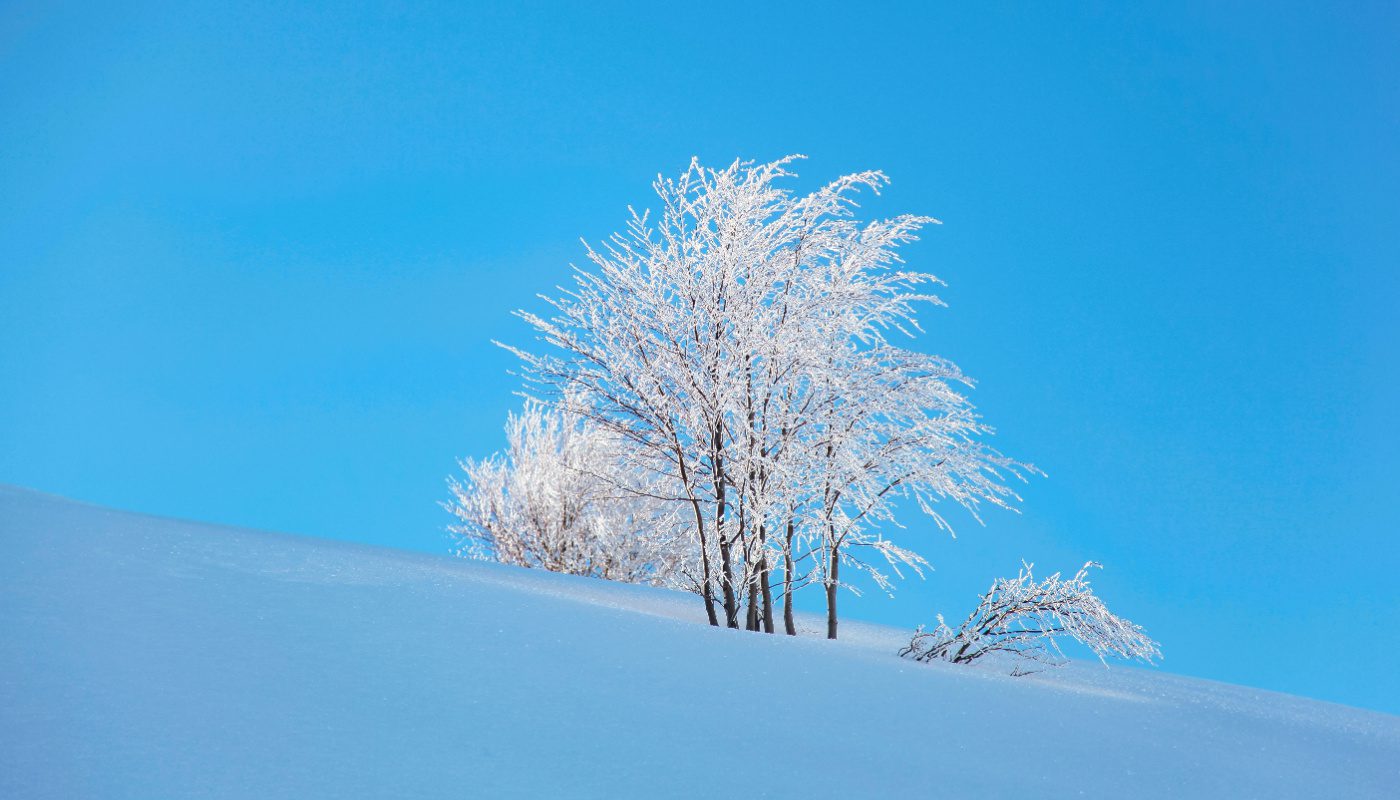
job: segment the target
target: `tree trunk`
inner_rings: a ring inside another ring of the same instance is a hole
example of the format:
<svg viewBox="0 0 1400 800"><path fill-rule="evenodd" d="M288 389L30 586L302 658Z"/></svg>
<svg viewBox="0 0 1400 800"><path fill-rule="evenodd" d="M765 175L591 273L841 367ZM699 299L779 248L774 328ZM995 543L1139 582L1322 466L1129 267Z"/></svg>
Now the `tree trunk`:
<svg viewBox="0 0 1400 800"><path fill-rule="evenodd" d="M705 606L709 624L718 627L717 611L712 589L711 568L708 551L707 540L704 528L703 519L698 500L692 499L693 508L700 542L703 584L702 589L702 595Z"/></svg>
<svg viewBox="0 0 1400 800"><path fill-rule="evenodd" d="M710 625L718 627L718 621L712 589L712 570L709 557L707 537L705 531L704 520L699 501L694 495L689 479L689 475L683 455L677 443L675 451L682 481L690 498L694 515L700 545L703 583L701 592Z"/></svg>
<svg viewBox="0 0 1400 800"><path fill-rule="evenodd" d="M751 580L748 589L747 615L746 622L746 630L757 632L759 629L759 620L758 597L756 582Z"/></svg>
<svg viewBox="0 0 1400 800"><path fill-rule="evenodd" d="M719 539L722 571L720 575L723 598L723 604L726 620L726 625L731 628L738 628L738 602L733 584L733 574L730 544L721 532Z"/></svg>
<svg viewBox="0 0 1400 800"><path fill-rule="evenodd" d="M738 603L734 588L731 543L725 530L726 504L726 481L724 475L723 460L716 455L713 459L715 472L714 483L716 504L715 519L716 534L721 556L721 584L727 627L738 628ZM713 453L717 454L722 440L722 433L717 428L713 435Z"/></svg>
<svg viewBox="0 0 1400 800"><path fill-rule="evenodd" d="M760 581L762 596L762 619L764 633L774 634L773 598L771 588L770 573L766 554L761 561L760 568Z"/></svg>
<svg viewBox="0 0 1400 800"><path fill-rule="evenodd" d="M794 612L792 600L792 589L794 564L792 556L792 550L794 534L794 523L790 520L787 527L784 556L784 622L786 635L797 636L795 625Z"/></svg>
<svg viewBox="0 0 1400 800"><path fill-rule="evenodd" d="M828 617L827 624L827 638L833 640L837 639L837 599L839 564L839 551L837 547L833 546L830 553L829 572L826 587Z"/></svg>

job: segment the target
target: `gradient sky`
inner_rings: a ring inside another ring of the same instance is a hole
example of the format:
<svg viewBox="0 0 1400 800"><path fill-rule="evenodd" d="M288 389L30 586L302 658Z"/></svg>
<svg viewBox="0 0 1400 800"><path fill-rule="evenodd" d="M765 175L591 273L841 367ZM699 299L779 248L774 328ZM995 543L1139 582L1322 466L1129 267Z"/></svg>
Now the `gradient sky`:
<svg viewBox="0 0 1400 800"><path fill-rule="evenodd" d="M1013 3L988 12L923 4L814 10L807 4L551 5L496 9L423 4L344 8L247 4L0 4L0 481L139 511L445 553L444 479L458 458L500 448L505 413L516 405L510 358L488 340L530 341L511 313L565 279L582 246L623 225L626 204L646 205L653 175L678 172L694 154L711 163L805 153L799 190L856 168L883 168L895 182L869 213L925 212L945 221L906 255L950 284L920 343L980 379L972 398L999 432L996 445L1049 473L1025 488L1024 515L993 514L983 528L958 513L956 542L914 517L901 539L922 549L938 571L898 593L844 601L847 615L904 626L965 613L994 576L1013 573L1023 557L1047 572L1098 559L1100 594L1163 643L1163 669L1400 713L1400 600L1397 267L1400 262L1400 14L1395 5L1172 4L1170 10Z"/></svg>

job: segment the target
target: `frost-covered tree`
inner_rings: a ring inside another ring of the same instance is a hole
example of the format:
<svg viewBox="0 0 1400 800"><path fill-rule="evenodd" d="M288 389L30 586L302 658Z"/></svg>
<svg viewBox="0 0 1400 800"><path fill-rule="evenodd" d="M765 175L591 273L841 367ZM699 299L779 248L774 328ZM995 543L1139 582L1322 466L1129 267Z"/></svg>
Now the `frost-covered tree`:
<svg viewBox="0 0 1400 800"><path fill-rule="evenodd" d="M458 519L449 529L456 537L461 555L515 565L628 582L679 586L689 550L688 539L677 523L674 507L651 499L632 483L634 471L624 443L612 434L568 415L528 401L522 411L507 418L507 451L481 461L461 460L462 478L448 478L452 499L442 505Z"/></svg>
<svg viewBox="0 0 1400 800"><path fill-rule="evenodd" d="M954 663L969 663L996 653L1055 666L1065 661L1056 638L1070 637L1089 647L1102 661L1108 656L1152 662L1160 656L1159 646L1137 625L1111 613L1089 585L1088 569L1101 566L1090 561L1067 581L1057 573L1037 583L1032 574L1032 564L1024 564L1017 578L995 580L974 611L956 629L950 628L939 614L937 627L929 633L921 628L899 655L921 661L945 660ZM1025 674L1026 670L1018 666L1015 674Z"/></svg>
<svg viewBox="0 0 1400 800"><path fill-rule="evenodd" d="M877 191L888 182L882 172L855 172L803 196L778 186L796 156L765 164L738 162L718 171L694 163L676 179L657 179L658 214L633 212L625 231L586 251L592 268L576 270L573 286L551 299L552 315L520 314L551 348L540 354L513 347L535 392L627 444L651 498L686 508L698 590L711 623L773 631L776 600L784 604L785 629L793 634L792 593L815 582L828 591L828 636L836 636L836 597L842 564L867 571L886 589L885 568L920 567L923 559L884 538L882 527L896 522L896 501L902 498L946 524L933 506L948 499L974 511L983 501L1008 507L1016 498L1002 478L1026 469L980 442L989 431L954 385L969 383L951 362L899 347L896 338L919 333L915 308L941 302L923 289L937 279L903 269L897 250L934 219L912 215L862 222L853 218L858 191Z"/></svg>

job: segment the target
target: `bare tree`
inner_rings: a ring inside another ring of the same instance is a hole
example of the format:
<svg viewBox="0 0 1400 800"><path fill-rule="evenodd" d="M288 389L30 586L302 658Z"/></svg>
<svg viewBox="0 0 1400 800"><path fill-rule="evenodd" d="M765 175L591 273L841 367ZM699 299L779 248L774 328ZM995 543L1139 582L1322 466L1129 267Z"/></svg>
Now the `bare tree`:
<svg viewBox="0 0 1400 800"><path fill-rule="evenodd" d="M1087 578L1088 569L1101 566L1090 561L1069 580L1061 579L1059 572L1040 582L1034 580L1031 564L1025 564L1016 578L995 580L968 618L956 629L949 628L939 614L937 628L927 633L921 628L899 655L921 661L941 660L966 664L996 653L1043 664L1058 665L1065 661L1056 637L1070 637L1089 647L1103 661L1107 655L1151 663L1160 656L1159 646L1136 625L1109 612L1102 600L1094 594ZM1018 666L1014 674L1024 674L1028 671Z"/></svg>

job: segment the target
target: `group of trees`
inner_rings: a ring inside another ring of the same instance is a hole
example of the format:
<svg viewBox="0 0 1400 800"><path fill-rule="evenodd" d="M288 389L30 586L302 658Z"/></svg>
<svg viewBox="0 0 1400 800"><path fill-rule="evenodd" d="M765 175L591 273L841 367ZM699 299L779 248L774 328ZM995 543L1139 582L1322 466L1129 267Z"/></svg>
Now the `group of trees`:
<svg viewBox="0 0 1400 800"><path fill-rule="evenodd" d="M861 222L854 218L856 194L888 183L882 172L855 172L802 196L780 186L795 158L709 170L695 161L678 178L656 180L659 212L632 213L625 230L586 252L592 268L575 270L573 286L548 299L550 314L519 313L547 347L540 351L506 347L521 359L527 394L540 400L511 421L509 455L464 466L467 480L453 483L456 528L468 554L571 572L684 586L700 596L711 624L796 634L792 597L806 586L825 592L828 637L838 635L837 592L857 570L885 589L906 569L921 574L925 559L882 535L900 509L917 508L947 529L936 504L949 501L976 515L983 503L1010 508L1019 498L1006 483L1035 470L993 450L982 439L991 432L958 389L971 383L951 361L903 346L920 331L916 311L942 302L928 290L936 278L905 269L897 251L934 219L911 215Z"/></svg>

